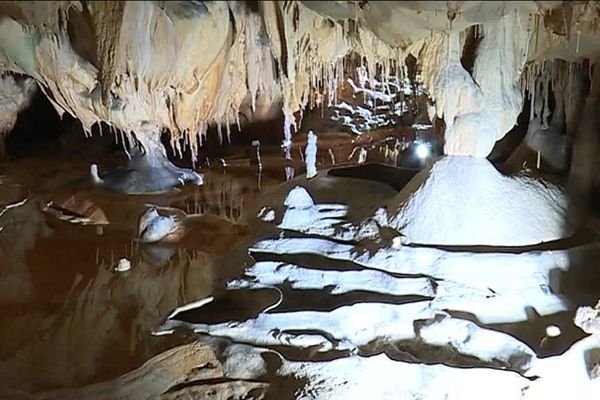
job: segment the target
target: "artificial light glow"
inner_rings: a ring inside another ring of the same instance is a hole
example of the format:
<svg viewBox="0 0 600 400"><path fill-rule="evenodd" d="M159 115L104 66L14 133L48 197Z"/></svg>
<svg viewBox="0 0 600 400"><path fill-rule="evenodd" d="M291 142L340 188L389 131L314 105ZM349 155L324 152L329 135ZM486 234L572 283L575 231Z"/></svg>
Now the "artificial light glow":
<svg viewBox="0 0 600 400"><path fill-rule="evenodd" d="M429 154L429 149L427 145L423 143L421 143L417 145L416 151L416 155L421 159L426 159Z"/></svg>

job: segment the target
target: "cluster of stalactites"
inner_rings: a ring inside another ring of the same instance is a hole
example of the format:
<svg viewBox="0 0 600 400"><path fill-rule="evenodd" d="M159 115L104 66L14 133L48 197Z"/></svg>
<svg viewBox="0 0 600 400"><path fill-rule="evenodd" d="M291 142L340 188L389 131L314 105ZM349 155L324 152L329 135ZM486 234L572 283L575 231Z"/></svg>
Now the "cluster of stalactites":
<svg viewBox="0 0 600 400"><path fill-rule="evenodd" d="M558 79L554 79L554 74L548 73L557 69L553 62L544 61L540 64L534 64L528 65L523 74L522 81L522 92L523 96L528 92L528 98L530 102L530 121L536 118L540 118L542 122L542 126L547 129L548 125L548 117L552 114L548 104L551 82L554 89ZM562 77L562 74L557 73L556 77Z"/></svg>
<svg viewBox="0 0 600 400"><path fill-rule="evenodd" d="M197 130L189 129L181 131L171 129L171 145L180 156L184 147L189 147L194 160L211 124L216 124L219 139L223 140L223 127L229 140L231 126L235 124L240 131L239 113L242 106L256 113L258 96L267 96L267 102L280 102L284 116L284 148L290 145L292 132L299 129L305 108L330 107L337 103L338 90L345 80L346 60L350 52L358 52L367 71L367 79L373 85L375 73L386 83L393 73L401 80L405 77L404 53L383 43L368 30L361 27L354 21L345 20L335 22L310 10L299 2L292 1L283 3L268 2L260 4L260 14L249 13L243 8L234 8L233 13L236 23L236 34L228 53L229 61L223 71L222 82L214 102L215 107L207 117L200 120Z"/></svg>
<svg viewBox="0 0 600 400"><path fill-rule="evenodd" d="M587 75L592 75L589 69L591 64L583 60L576 62L569 62L556 59L527 64L522 75L521 88L523 95L527 95L531 105L529 120L539 119L542 129L549 129L551 123L548 118L552 117L552 123L561 125L556 127L562 129L562 125L565 121L568 135L575 135L572 128L576 125L573 120L577 114L587 90ZM549 107L553 98L553 108Z"/></svg>
<svg viewBox="0 0 600 400"><path fill-rule="evenodd" d="M383 43L368 30L354 20L344 20L335 22L314 12L298 2L289 2L280 9L283 28L281 37L273 22L277 20L269 17L269 12L274 13L277 6L273 4L265 5L266 26L277 64L280 68L284 118L284 148L290 145L292 131L299 128L304 110L308 108L331 106L336 105L338 91L346 79L345 74L347 57L352 51L361 55L361 61L369 72L367 77L372 83L377 70L384 81L394 72L400 75L404 69L404 54L399 50Z"/></svg>
<svg viewBox="0 0 600 400"><path fill-rule="evenodd" d="M80 120L86 132L91 132L92 125L103 122L122 132L133 132L137 135L156 135L166 129L170 131L175 152L182 156L184 148L189 148L194 159L211 125L216 127L222 140L230 135L230 126L240 125L240 111L257 112L258 104L281 103L289 130L298 126L306 107L330 106L336 103L338 88L344 80L344 57L353 51L363 55L368 71L375 71L378 65L384 75L389 74L393 63L402 63L403 57L400 51L382 42L370 31L354 20L334 21L311 10L300 2L258 2L258 10L243 2L64 2L39 5L43 12L36 13L35 3L14 3L14 8L23 11L0 22L1 42L0 69L25 74L36 79L58 113L67 112ZM49 24L41 17L45 14L57 17ZM75 30L81 33L75 38L71 33Z"/></svg>
<svg viewBox="0 0 600 400"><path fill-rule="evenodd" d="M552 128L561 132L564 128L570 137L576 134L580 112L589 87L593 58L600 50L598 38L600 15L600 4L596 2L562 2L561 6L542 16L534 15L535 24L532 33L532 42L529 49L528 62L524 68L521 81L521 93L527 97L531 105L529 119L538 120L543 131Z"/></svg>

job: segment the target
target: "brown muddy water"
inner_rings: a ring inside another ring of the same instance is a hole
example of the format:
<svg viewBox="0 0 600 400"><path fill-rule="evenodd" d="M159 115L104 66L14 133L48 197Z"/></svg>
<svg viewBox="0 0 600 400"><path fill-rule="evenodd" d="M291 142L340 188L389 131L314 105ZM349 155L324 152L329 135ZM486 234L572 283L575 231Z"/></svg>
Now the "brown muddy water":
<svg viewBox="0 0 600 400"><path fill-rule="evenodd" d="M205 174L205 185L152 196L129 196L110 193L91 186L87 175L92 161L108 167L123 161L122 153L95 151L106 146L106 139L86 139L71 133L55 139L23 144L15 156L0 162L0 365L0 388L34 392L79 386L111 379L136 368L155 355L187 340L177 336L152 336L151 331L175 308L222 290L226 280L241 273L247 254L243 247L260 235L247 222L248 212L255 213L270 190L285 181L285 165L293 165L296 177L304 173L302 158L306 135L304 131L295 136L291 162L284 159L277 145L266 145L261 148L263 171L259 174L250 145L229 146L227 153L200 159L199 170ZM415 132L383 130L356 140L346 133L336 132L319 135L318 169L357 163L359 147L368 149L368 161L393 165L402 162L392 150L403 135L408 141ZM201 214L190 233L177 245L144 245L136 242L138 219L148 204L177 207L191 214ZM80 224L46 207L50 203L67 207L101 211L110 223L102 226ZM122 257L131 260L132 269L121 274L112 270Z"/></svg>

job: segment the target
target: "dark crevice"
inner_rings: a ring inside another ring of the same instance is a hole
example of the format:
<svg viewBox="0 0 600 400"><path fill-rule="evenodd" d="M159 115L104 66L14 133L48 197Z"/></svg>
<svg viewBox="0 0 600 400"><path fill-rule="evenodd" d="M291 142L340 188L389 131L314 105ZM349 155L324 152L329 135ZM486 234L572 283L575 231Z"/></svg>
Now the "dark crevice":
<svg viewBox="0 0 600 400"><path fill-rule="evenodd" d="M67 32L70 43L75 53L79 55L82 59L87 60L96 68L100 70L100 63L98 58L98 54L96 37L96 33L94 29L93 19L87 6L83 6L81 12L77 10L73 7L69 8L67 23Z"/></svg>
<svg viewBox="0 0 600 400"><path fill-rule="evenodd" d="M259 5L259 1L257 0L247 0L245 3L249 10L253 13L258 14L260 11Z"/></svg>
<svg viewBox="0 0 600 400"><path fill-rule="evenodd" d="M488 158L502 173L509 175L519 173L522 169L522 160L517 153L517 149L521 146L527 133L530 115L530 102L526 93L524 96L523 108L517 119L515 126L500 139L495 144L493 149Z"/></svg>
<svg viewBox="0 0 600 400"><path fill-rule="evenodd" d="M177 392L190 387L197 386L216 385L225 383L236 382L259 383L267 383L265 382L256 380L240 379L233 379L225 377L220 378L200 379L187 381L173 386L166 391L165 394ZM244 397L247 398L252 398L250 397Z"/></svg>
<svg viewBox="0 0 600 400"><path fill-rule="evenodd" d="M217 324L232 321L244 321L256 317L268 308L270 313L286 313L299 311L330 312L341 307L362 303L370 303L393 304L399 305L432 300L432 298L418 295L396 295L370 292L366 290L358 290L340 294L331 294L332 287L326 287L322 289L293 289L290 283L284 283L270 289L265 288L255 289L240 289L230 290L216 296L214 301L199 308L183 311L174 316L173 320L195 324ZM271 308L276 304L276 308Z"/></svg>
<svg viewBox="0 0 600 400"><path fill-rule="evenodd" d="M379 342L375 341L367 346L362 346L358 353L362 356L369 357L384 353L392 360L414 364L433 365L443 365L455 368L487 368L501 370L507 370L515 372L527 379L534 380L537 378L523 375L527 372L527 362L531 359L525 354L514 354L508 361L496 360L485 361L471 355L463 354L450 346L440 346L430 345L416 339L394 342Z"/></svg>
<svg viewBox="0 0 600 400"><path fill-rule="evenodd" d="M214 295L215 299L212 302L201 307L180 312L171 319L193 324L213 324L226 323L230 321L244 321L256 317L266 309L280 301L280 293L274 289L236 289L222 292Z"/></svg>
<svg viewBox="0 0 600 400"><path fill-rule="evenodd" d="M289 57L288 53L287 44L285 36L283 14L282 16L282 11L279 7L275 7L276 13L278 31L280 39L281 47L281 60L280 62L281 70L286 77L288 76L287 66L288 64L288 57Z"/></svg>
<svg viewBox="0 0 600 400"><path fill-rule="evenodd" d="M330 312L338 308L345 306L349 306L361 303L371 303L392 304L399 305L432 300L432 298L423 296L413 295L396 295L371 292L364 290L358 290L340 294L330 294L333 288L327 287L320 289L292 289L290 282L277 286L283 291L283 298L281 304L271 312L279 313L301 311L307 311Z"/></svg>
<svg viewBox="0 0 600 400"><path fill-rule="evenodd" d="M382 270L367 266L348 260L342 260L331 258L321 255L307 253L289 254L279 254L267 252L259 252L251 251L252 258L256 261L273 261L292 264L312 269L334 271L352 271L369 270L381 272L397 278L429 278L433 280L439 280L430 276L423 274L406 274Z"/></svg>
<svg viewBox="0 0 600 400"><path fill-rule="evenodd" d="M234 14L231 8L229 8L229 20L231 24L233 31L232 39L231 44L233 46L235 42L235 38L237 35L237 26Z"/></svg>
<svg viewBox="0 0 600 400"><path fill-rule="evenodd" d="M420 248L431 248L448 252L489 253L497 253L520 254L533 252L554 251L565 251L578 246L590 245L599 243L600 238L596 235L589 231L582 231L571 237L531 245L521 246L512 246L466 245L457 246L447 245L436 245L412 243L404 245L407 247Z"/></svg>
<svg viewBox="0 0 600 400"><path fill-rule="evenodd" d="M6 142L7 153L12 156L22 156L39 147L39 142L52 142L57 143L57 140L63 132L66 126L73 122L75 119L66 114L62 120L46 96L38 89L34 95L30 105L18 114L17 122L8 136Z"/></svg>
<svg viewBox="0 0 600 400"><path fill-rule="evenodd" d="M269 345L263 347L275 351L283 356L287 360L292 362L297 361L301 362L304 361L323 362L348 357L351 352L344 350L336 350L324 351L318 346L311 346L304 348L280 345ZM321 331L284 331L287 333L294 332L298 334L318 333L316 332L326 333ZM334 342L338 342L340 341L334 338Z"/></svg>
<svg viewBox="0 0 600 400"><path fill-rule="evenodd" d="M463 49L462 55L460 60L463 67L471 76L473 73L474 65L476 58L478 48L481 41L483 37L481 33L476 37L476 30L481 28L476 25L469 28L468 31Z"/></svg>
<svg viewBox="0 0 600 400"><path fill-rule="evenodd" d="M307 233L294 230L286 229L282 229L280 236L272 238L267 238L264 240L270 240L292 239L317 239L329 242L340 245L349 246L358 246L359 242L355 240L345 240L329 236L316 234L312 233ZM358 253L365 250L360 248L361 247L357 247L352 250ZM346 221L340 219L339 222L340 224ZM320 204L320 206L325 206L324 204Z"/></svg>

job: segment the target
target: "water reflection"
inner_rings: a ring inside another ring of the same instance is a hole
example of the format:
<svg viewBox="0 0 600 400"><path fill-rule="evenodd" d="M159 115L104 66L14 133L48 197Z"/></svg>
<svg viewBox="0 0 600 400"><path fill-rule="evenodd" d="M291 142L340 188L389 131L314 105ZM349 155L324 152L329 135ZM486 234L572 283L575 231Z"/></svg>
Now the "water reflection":
<svg viewBox="0 0 600 400"><path fill-rule="evenodd" d="M149 358L173 346L172 338L156 338L150 335L151 330L176 307L209 295L213 290L215 260L229 250L246 231L242 225L233 222L243 218L244 185L227 175L208 180L208 185L192 192L187 191L153 198L132 198L78 190L75 201L92 202L105 212L110 223L101 233L93 226L81 225L42 211L48 201L71 197L72 193L63 188L45 187L43 192L33 192L37 186L10 185L6 180L0 188L0 207L27 199L24 203L6 210L0 219L0 308L0 387L33 391L64 387L72 387L115 377L138 367ZM181 243L167 245L143 245L135 241L137 218L148 200L189 210L194 217L186 236ZM120 258L127 258L133 265L127 273L116 273L113 267Z"/></svg>
<svg viewBox="0 0 600 400"><path fill-rule="evenodd" d="M34 247L37 239L49 235L50 231L44 222L43 216L32 200L21 206L6 210L2 216L0 238L0 277L0 306L4 307L9 304L24 304L32 301L34 297L34 291L31 274L26 265L26 253ZM4 200L12 196L3 196Z"/></svg>
<svg viewBox="0 0 600 400"><path fill-rule="evenodd" d="M97 236L94 229L64 225L58 228L48 237L40 237L42 215L32 206L22 211L38 218L27 218L20 228L20 234L9 237L18 237L16 249L30 247L29 252L11 251L9 265L26 273L4 272L14 281L17 276L21 285L15 290L1 317L2 337L0 371L1 386L28 390L79 385L93 380L98 376L116 376L138 366L144 361L164 349L164 344L152 339L148 333L162 318L179 305L207 295L212 292L214 256L202 251L150 246L137 246L124 240L115 240L113 235ZM132 270L122 274L113 272L114 260L125 256L133 262ZM68 239L71 230L77 230L78 242ZM14 307L17 297L24 304L20 311ZM28 290L29 297L23 297L22 289ZM7 235L2 236L4 246ZM37 247L30 246L37 240Z"/></svg>

